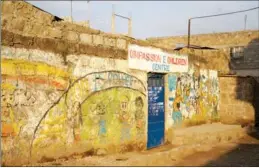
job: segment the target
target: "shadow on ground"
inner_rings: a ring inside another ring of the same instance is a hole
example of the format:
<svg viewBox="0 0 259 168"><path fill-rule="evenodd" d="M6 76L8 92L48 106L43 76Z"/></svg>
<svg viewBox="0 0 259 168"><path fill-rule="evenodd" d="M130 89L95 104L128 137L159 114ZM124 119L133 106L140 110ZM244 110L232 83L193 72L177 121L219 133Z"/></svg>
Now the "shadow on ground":
<svg viewBox="0 0 259 168"><path fill-rule="evenodd" d="M222 155L216 159L212 161L210 161L203 165L201 166L219 166L224 167L222 166L231 167L245 167L243 166L250 167L257 167L259 164L259 133L258 131L249 134L249 137L244 138L237 147Z"/></svg>

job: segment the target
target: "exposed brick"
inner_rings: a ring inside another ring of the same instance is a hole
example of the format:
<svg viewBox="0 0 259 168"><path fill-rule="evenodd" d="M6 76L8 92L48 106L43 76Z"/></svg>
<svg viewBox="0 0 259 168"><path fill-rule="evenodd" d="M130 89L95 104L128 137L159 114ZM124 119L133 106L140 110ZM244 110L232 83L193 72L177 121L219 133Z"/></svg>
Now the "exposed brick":
<svg viewBox="0 0 259 168"><path fill-rule="evenodd" d="M15 10L14 11L15 8L14 3L11 1L7 1L4 3L2 3L2 7L1 14L2 12L1 16L6 15L4 16L11 15L12 15Z"/></svg>
<svg viewBox="0 0 259 168"><path fill-rule="evenodd" d="M31 46L33 43L33 38L32 37L28 37L17 34L15 34L13 39L13 43L17 45L15 46L21 46L19 45L23 46L23 45L27 46Z"/></svg>
<svg viewBox="0 0 259 168"><path fill-rule="evenodd" d="M60 39L62 36L62 31L60 29L56 28L50 28L46 31L49 31L49 37L52 38L56 38Z"/></svg>
<svg viewBox="0 0 259 168"><path fill-rule="evenodd" d="M31 17L31 13L33 9L32 5L28 4L24 4L23 2L18 2L20 3L14 3L14 5L16 9L15 11L14 9L14 16L18 18L20 17L29 18Z"/></svg>
<svg viewBox="0 0 259 168"><path fill-rule="evenodd" d="M26 23L26 20L22 18L17 18L13 20L12 21L10 26L13 27L11 28L17 31L22 32L24 27Z"/></svg>
<svg viewBox="0 0 259 168"><path fill-rule="evenodd" d="M220 97L220 114L221 120L228 124L233 123L239 123L239 119L245 117L250 120L253 120L255 111L252 105L253 101L252 96L253 98L253 87L249 87L252 86L252 82L250 78L234 77L220 77L220 90L221 88ZM226 90L225 89L223 93L221 87L222 87L231 83L231 87Z"/></svg>
<svg viewBox="0 0 259 168"><path fill-rule="evenodd" d="M42 37L42 35L44 31L44 27L40 24L35 24L30 27L28 25L28 30L27 30L29 34L36 36Z"/></svg>
<svg viewBox="0 0 259 168"><path fill-rule="evenodd" d="M21 48L32 49L37 49L49 51L54 53L58 53L64 56L68 54L84 54L91 55L108 58L119 59L127 59L127 52L128 51L119 49L108 47L100 46L96 46L84 44L79 44L75 42L71 42L67 40L63 40L47 38L37 37L33 37L18 35L15 34L15 40L12 40L14 36L14 33L4 30L2 30L2 37L3 45L8 46L10 46L14 45L14 41L16 42L15 47Z"/></svg>
<svg viewBox="0 0 259 168"><path fill-rule="evenodd" d="M13 42L14 34L13 33L6 31L1 31L1 39L2 45L9 46L11 46L15 43Z"/></svg>
<svg viewBox="0 0 259 168"><path fill-rule="evenodd" d="M83 43L88 44L92 44L93 40L93 38L91 34L80 34L80 41Z"/></svg>
<svg viewBox="0 0 259 168"><path fill-rule="evenodd" d="M93 44L96 45L102 45L103 43L103 36L99 35L93 35Z"/></svg>
<svg viewBox="0 0 259 168"><path fill-rule="evenodd" d="M64 39L67 40L74 42L78 42L79 41L79 37L77 33L72 31L67 31L69 32L64 32L63 35Z"/></svg>
<svg viewBox="0 0 259 168"><path fill-rule="evenodd" d="M114 47L116 44L116 40L113 38L104 37L104 44L105 46L109 46Z"/></svg>
<svg viewBox="0 0 259 168"><path fill-rule="evenodd" d="M68 45L65 41L61 40L59 42L58 40L56 51L59 53L66 53Z"/></svg>
<svg viewBox="0 0 259 168"><path fill-rule="evenodd" d="M53 39L45 38L35 38L35 44L34 44L37 48L41 48L42 50L52 52L56 50L57 46L57 41L51 40Z"/></svg>
<svg viewBox="0 0 259 168"><path fill-rule="evenodd" d="M126 43L127 45L126 40L122 39L117 39L116 44L117 47L121 49L126 49Z"/></svg>

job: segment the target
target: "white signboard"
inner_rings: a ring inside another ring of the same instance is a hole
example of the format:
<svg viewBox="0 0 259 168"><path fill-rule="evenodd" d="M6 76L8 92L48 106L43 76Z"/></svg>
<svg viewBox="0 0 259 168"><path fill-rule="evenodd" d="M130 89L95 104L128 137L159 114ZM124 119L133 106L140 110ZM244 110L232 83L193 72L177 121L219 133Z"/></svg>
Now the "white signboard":
<svg viewBox="0 0 259 168"><path fill-rule="evenodd" d="M160 72L164 73L171 72L187 72L188 70L188 56L184 55L181 55L166 53L159 49L155 49L148 47L143 47L135 45L129 45L128 48L128 62L129 68L134 69L136 69L151 72Z"/></svg>

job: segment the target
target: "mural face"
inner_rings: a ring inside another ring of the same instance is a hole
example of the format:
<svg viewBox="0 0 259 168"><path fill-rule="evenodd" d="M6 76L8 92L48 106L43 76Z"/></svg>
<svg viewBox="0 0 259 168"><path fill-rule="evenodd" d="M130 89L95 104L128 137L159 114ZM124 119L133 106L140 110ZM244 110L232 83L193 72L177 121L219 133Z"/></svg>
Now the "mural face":
<svg viewBox="0 0 259 168"><path fill-rule="evenodd" d="M91 142L94 143L108 144L110 142L114 142L115 144L119 144L130 140L135 141L139 129L140 131L145 130L145 125L141 122L142 118L136 118L135 116L145 115L143 110L138 106L136 106L135 99L141 100L145 98L145 96L138 92L127 88L116 88L112 88L101 92L95 93L86 100L82 105L82 113L84 117L83 131L81 135L85 141L88 137L92 137ZM146 134L142 134L142 140ZM142 110L137 112L137 109ZM142 115L138 113L143 112ZM98 141L95 140L98 139Z"/></svg>
<svg viewBox="0 0 259 168"><path fill-rule="evenodd" d="M169 90L169 104L168 104L172 119L175 126L182 124L186 121L199 119L203 120L211 118L216 118L217 116L219 97L219 89L218 82L217 71L207 70L201 70L199 75L196 70L195 72L192 68L188 73L178 74L171 74L168 76Z"/></svg>

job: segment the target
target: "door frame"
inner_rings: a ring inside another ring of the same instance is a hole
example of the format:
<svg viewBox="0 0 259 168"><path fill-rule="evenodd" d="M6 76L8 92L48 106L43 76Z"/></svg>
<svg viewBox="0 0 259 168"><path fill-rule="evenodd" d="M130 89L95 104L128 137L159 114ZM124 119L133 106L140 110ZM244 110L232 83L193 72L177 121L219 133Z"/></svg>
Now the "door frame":
<svg viewBox="0 0 259 168"><path fill-rule="evenodd" d="M164 128L163 133L164 131L163 143L157 146L151 147L149 148L147 147L148 143L148 128L149 114L148 109L149 111L149 105L148 98L149 100L148 92L148 88L147 91L147 118L146 131L147 129L146 134L147 139L146 144L146 149L149 150L155 148L157 148L165 144L166 140L165 138L166 138L166 111L165 100L166 96L165 98L166 92L166 88L165 84L166 82L165 78L167 74L166 73L152 72L148 72L147 75L147 89L149 86L148 81L150 73L151 75L154 74L161 75L163 79L164 95L163 93L164 101L164 114L163 118L164 124Z"/></svg>

